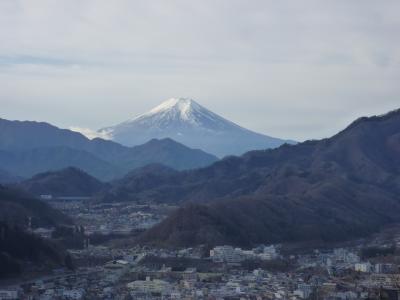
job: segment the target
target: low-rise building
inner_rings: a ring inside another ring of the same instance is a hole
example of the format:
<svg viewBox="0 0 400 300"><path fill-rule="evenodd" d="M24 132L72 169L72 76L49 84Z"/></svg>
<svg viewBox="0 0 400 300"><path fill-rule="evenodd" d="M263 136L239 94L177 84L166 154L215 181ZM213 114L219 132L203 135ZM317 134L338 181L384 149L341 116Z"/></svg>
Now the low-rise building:
<svg viewBox="0 0 400 300"><path fill-rule="evenodd" d="M139 280L131 282L127 284L127 288L133 291L135 291L145 293L157 293L166 294L170 293L171 289L171 285L167 281L161 280L156 279L152 280L148 277L147 276L146 280Z"/></svg>
<svg viewBox="0 0 400 300"><path fill-rule="evenodd" d="M272 260L277 258L278 257L278 253L276 247L273 245L269 246L264 247L263 252L259 254L259 257L264 260Z"/></svg>
<svg viewBox="0 0 400 300"><path fill-rule="evenodd" d="M14 300L19 299L19 294L18 290L6 289L8 290L0 290L0 299L3 300Z"/></svg>
<svg viewBox="0 0 400 300"><path fill-rule="evenodd" d="M356 263L354 266L355 271L358 272L368 273L372 271L372 265L368 262L364 263Z"/></svg>
<svg viewBox="0 0 400 300"><path fill-rule="evenodd" d="M231 246L226 245L224 246L218 246L210 250L210 256L214 262L223 262L231 264L237 264L243 261L243 256L240 251L236 249Z"/></svg>

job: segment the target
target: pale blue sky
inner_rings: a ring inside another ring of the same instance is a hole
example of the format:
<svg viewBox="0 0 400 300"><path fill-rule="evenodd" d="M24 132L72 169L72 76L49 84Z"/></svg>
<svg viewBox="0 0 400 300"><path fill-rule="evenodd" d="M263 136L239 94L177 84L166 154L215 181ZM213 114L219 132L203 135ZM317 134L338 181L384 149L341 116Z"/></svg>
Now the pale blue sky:
<svg viewBox="0 0 400 300"><path fill-rule="evenodd" d="M400 107L400 2L385 0L329 0L279 1L267 0L137 1L36 0L32 1L0 0L0 117L11 119L23 119L47 121L62 127L78 126L96 129L121 122L145 111L171 97L190 97L217 113L245 127L274 136L301 140L332 135L358 116L384 113L389 110Z"/></svg>

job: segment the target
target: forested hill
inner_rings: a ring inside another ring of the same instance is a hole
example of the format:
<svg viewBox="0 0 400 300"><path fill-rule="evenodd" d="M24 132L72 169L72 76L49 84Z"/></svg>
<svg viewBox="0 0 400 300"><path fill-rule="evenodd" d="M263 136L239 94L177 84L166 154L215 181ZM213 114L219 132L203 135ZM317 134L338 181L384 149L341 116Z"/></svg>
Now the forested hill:
<svg viewBox="0 0 400 300"><path fill-rule="evenodd" d="M0 186L0 221L1 221L10 225L15 225L22 228L27 227L29 218L33 227L50 226L54 226L60 224L70 224L71 222L70 218L47 204L35 198L27 193L17 189L8 187Z"/></svg>
<svg viewBox="0 0 400 300"><path fill-rule="evenodd" d="M0 278L7 278L11 276L17 276L29 266L36 266L40 265L41 268L47 268L63 266L67 263L70 267L70 261L67 254L63 249L51 242L34 235L30 230L39 227L50 227L72 223L68 217L41 201L32 197L28 194L17 189L0 186Z"/></svg>
<svg viewBox="0 0 400 300"><path fill-rule="evenodd" d="M344 130L331 138L318 141L310 141L295 145L286 145L274 150L258 151L250 152L241 157L231 157L216 163L208 168L178 174L160 179L158 185L139 189L136 195L153 194L155 201L170 201L189 202L166 220L143 235L141 241L148 243L162 243L170 245L191 245L204 243L217 244L224 243L242 245L258 243L315 239L330 240L343 239L368 234L391 222L398 222L400 213L400 109L382 116L359 119Z"/></svg>

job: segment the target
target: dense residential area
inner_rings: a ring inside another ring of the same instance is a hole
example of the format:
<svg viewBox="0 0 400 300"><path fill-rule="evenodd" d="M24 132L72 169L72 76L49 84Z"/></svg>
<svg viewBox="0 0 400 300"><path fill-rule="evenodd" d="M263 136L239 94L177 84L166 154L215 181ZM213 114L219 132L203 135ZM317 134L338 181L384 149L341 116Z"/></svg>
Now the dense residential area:
<svg viewBox="0 0 400 300"><path fill-rule="evenodd" d="M101 245L97 246L88 245L82 250L69 250L76 264L73 271L64 268L56 269L50 274L18 283L0 287L1 299L272 299L390 299L397 299L399 292L400 268L400 235L392 236L393 228L387 232L383 232L367 240L360 240L347 247L315 249L303 249L293 245L277 245L261 246L251 249L243 249L226 245L217 246L210 249L206 247L186 248L177 250L147 247L113 248Z"/></svg>

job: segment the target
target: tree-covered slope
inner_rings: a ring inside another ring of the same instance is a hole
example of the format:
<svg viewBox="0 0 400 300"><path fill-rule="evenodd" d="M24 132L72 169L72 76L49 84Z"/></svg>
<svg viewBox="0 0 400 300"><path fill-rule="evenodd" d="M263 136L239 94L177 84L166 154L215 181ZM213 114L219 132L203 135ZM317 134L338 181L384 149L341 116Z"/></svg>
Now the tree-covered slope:
<svg viewBox="0 0 400 300"><path fill-rule="evenodd" d="M383 116L359 119L343 131L331 138L318 141L311 141L291 146L283 146L274 150L250 152L241 157L234 157L223 160L205 169L181 173L163 178L161 184L150 187L155 202L163 200L194 203L183 207L159 225L142 235L142 242L150 242L180 245L190 245L202 243L213 243L251 244L255 243L314 239L331 240L344 239L369 233L386 224L397 221L400 214L400 111L395 111ZM163 199L157 191L171 191ZM137 188L140 194L150 193L145 189Z"/></svg>

